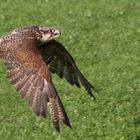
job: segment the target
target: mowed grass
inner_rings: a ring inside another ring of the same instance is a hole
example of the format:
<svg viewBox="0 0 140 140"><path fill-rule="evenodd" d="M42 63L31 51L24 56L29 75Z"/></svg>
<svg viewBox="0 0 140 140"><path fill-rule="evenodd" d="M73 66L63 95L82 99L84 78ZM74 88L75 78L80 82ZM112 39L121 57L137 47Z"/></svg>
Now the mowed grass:
<svg viewBox="0 0 140 140"><path fill-rule="evenodd" d="M7 140L57 140L140 140L140 0L122 0L71 0L67 1L63 0L41 0L43 1L33 0L28 1L26 0L0 0L0 33L1 35L13 29L21 26L34 24L36 25L53 26L57 27L61 30L62 34L58 40L63 43L75 59L78 66L89 81L99 89L100 93L95 95L96 97L96 102L86 94L85 90L70 86L65 80L61 80L55 75L53 76L53 80L70 119L72 125L72 129L67 128L62 122L61 125L61 133L57 133L52 126L49 115L46 119L36 117L29 108L27 102L20 99L18 94L6 78L6 73L3 61L0 62L0 139Z"/></svg>

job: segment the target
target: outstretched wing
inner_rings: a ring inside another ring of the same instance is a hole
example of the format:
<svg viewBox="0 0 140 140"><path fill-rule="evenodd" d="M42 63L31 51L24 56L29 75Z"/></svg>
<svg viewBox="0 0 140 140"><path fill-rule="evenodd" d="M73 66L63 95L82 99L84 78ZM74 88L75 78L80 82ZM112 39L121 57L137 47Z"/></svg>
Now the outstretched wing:
<svg viewBox="0 0 140 140"><path fill-rule="evenodd" d="M60 78L64 78L63 77L72 85L76 85L77 87L81 87L80 86L79 80L81 83L87 91L89 95L91 95L93 98L92 90L95 89L88 81L80 71L76 65L74 60L70 54L64 47L62 44L55 40L52 40L44 44L39 45L38 48L40 50L41 54L43 57L47 65L49 64L49 69L50 69L52 73L54 73L58 74Z"/></svg>
<svg viewBox="0 0 140 140"><path fill-rule="evenodd" d="M5 61L6 66L7 70L7 76L12 84L14 85L21 95L22 98L28 99L29 103L30 106L37 116L47 117L46 116L46 114L47 106L50 105L51 111L51 115L54 127L55 127L57 131L60 131L59 126L59 121L61 120L67 125L71 128L70 123L66 113L58 95L51 81L51 77L48 69L45 63L39 53L36 47L36 41L31 40L29 41L25 41L21 43L18 47L13 44L10 45L5 47L1 46L0 47L0 57L4 59Z"/></svg>

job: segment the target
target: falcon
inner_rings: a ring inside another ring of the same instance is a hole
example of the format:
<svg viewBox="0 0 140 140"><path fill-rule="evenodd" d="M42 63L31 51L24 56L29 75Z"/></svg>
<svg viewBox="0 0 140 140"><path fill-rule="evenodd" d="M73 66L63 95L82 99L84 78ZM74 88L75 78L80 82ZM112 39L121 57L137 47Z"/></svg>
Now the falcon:
<svg viewBox="0 0 140 140"><path fill-rule="evenodd" d="M7 77L10 81L10 82L16 89L19 92L22 99L27 99L30 107L37 116L46 117L48 113L48 107L50 108L51 116L52 121L53 125L58 132L60 131L59 124L61 120L65 124L71 128L71 125L68 117L65 111L62 103L58 95L51 78L51 73L57 74L61 79L64 78L69 83L78 87L83 86L86 90L88 94L94 97L92 93L94 88L88 81L80 71L76 65L74 60L68 51L64 47L61 43L55 40L60 34L59 30L53 27L31 26L26 26L14 30L6 34L0 38L0 58L4 60L7 73Z"/></svg>

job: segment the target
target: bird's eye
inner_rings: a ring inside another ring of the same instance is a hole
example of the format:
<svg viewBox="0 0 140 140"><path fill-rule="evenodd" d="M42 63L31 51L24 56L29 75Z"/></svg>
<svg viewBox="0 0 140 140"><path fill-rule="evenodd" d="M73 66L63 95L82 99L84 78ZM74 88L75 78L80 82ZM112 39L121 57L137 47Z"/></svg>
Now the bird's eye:
<svg viewBox="0 0 140 140"><path fill-rule="evenodd" d="M48 31L51 33L53 33L53 30L51 29Z"/></svg>

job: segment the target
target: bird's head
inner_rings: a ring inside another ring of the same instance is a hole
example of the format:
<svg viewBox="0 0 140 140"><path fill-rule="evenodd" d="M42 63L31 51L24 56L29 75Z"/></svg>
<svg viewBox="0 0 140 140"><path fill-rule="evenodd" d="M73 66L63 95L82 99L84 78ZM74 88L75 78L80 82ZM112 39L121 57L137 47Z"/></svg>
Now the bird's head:
<svg viewBox="0 0 140 140"><path fill-rule="evenodd" d="M60 35L60 31L59 30L55 28L50 28L52 27L48 28L50 27L39 27L39 31L40 35L38 39L43 42L47 42L48 41L56 38Z"/></svg>

